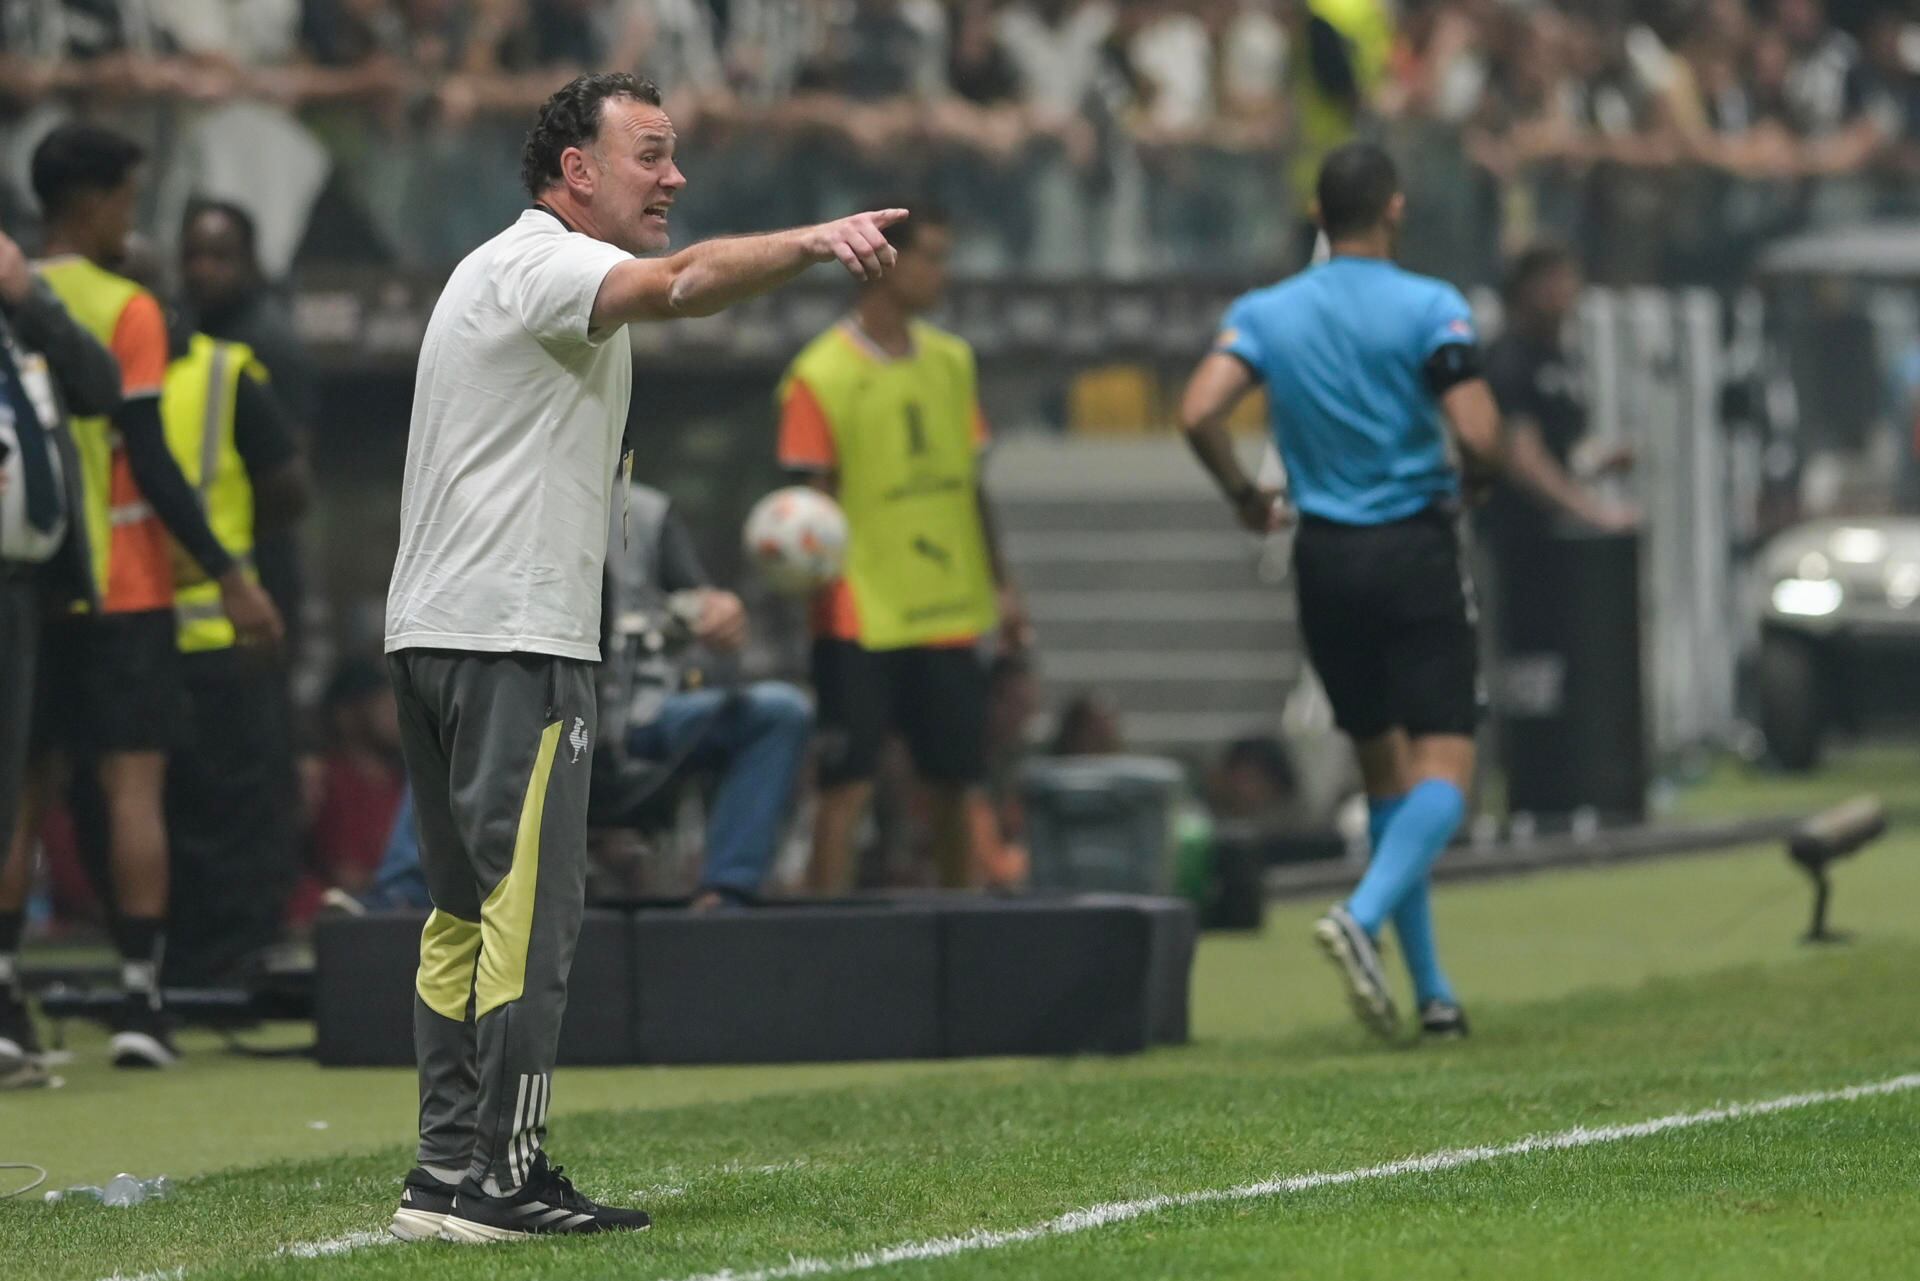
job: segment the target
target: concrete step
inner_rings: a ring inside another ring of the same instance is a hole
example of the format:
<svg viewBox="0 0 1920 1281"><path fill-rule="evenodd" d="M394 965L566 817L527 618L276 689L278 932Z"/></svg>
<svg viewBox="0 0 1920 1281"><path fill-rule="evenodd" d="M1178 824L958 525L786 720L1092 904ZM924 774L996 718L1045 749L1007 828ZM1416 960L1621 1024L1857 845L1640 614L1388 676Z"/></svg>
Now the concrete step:
<svg viewBox="0 0 1920 1281"><path fill-rule="evenodd" d="M1149 496L1130 500L1093 492L1064 495L1035 496L1012 500L995 496L994 509L1000 528L1013 539L1022 534L1037 532L1076 533L1090 535L1160 531L1184 533L1233 534L1239 529L1221 499L1202 495L1190 497Z"/></svg>
<svg viewBox="0 0 1920 1281"><path fill-rule="evenodd" d="M1184 624L1202 628L1225 623L1292 623L1296 617L1296 601L1291 591L1251 587L1243 591L1144 591L1057 588L1034 596L1027 602L1035 623L1043 626L1057 622L1111 624L1142 622Z"/></svg>
<svg viewBox="0 0 1920 1281"><path fill-rule="evenodd" d="M1078 621L1054 619L1043 624L1039 639L1043 655L1076 651L1141 650L1172 655L1226 651L1251 651L1277 654L1298 652L1300 641L1295 627L1282 618L1228 620L1197 624L1188 620Z"/></svg>
<svg viewBox="0 0 1920 1281"><path fill-rule="evenodd" d="M1206 753L1241 735L1274 732L1301 671L1293 592L1260 578L1261 543L1240 529L1179 438L1161 435L1136 441L1010 441L994 450L987 477L1008 555L1023 586L1039 633L1040 674L1055 707L1081 689L1098 689L1120 708L1129 742L1146 749Z"/></svg>
<svg viewBox="0 0 1920 1281"><path fill-rule="evenodd" d="M1011 437L996 444L988 459L986 476L992 495L1005 502L1029 494L1051 495L1072 492L1129 499L1148 496L1190 495L1209 499L1214 493L1212 483L1178 435L1170 433L1135 440ZM1257 441L1236 442L1248 469L1257 468L1261 444Z"/></svg>
<svg viewBox="0 0 1920 1281"><path fill-rule="evenodd" d="M1086 684L1130 682L1156 682L1182 686L1242 683L1291 685L1298 679L1302 665L1298 654L1261 651L1219 651L1174 655L1159 650L1062 651L1043 658L1044 670L1050 679Z"/></svg>
<svg viewBox="0 0 1920 1281"><path fill-rule="evenodd" d="M1075 680L1049 666L1046 673L1046 685L1056 706L1081 690L1095 690L1112 699L1126 718L1145 713L1213 713L1243 714L1277 721L1295 682L1277 678L1267 682L1233 681L1182 681L1159 678L1131 680Z"/></svg>
<svg viewBox="0 0 1920 1281"><path fill-rule="evenodd" d="M1229 528L1139 531L1126 524L1117 529L1053 531L1032 529L1009 532L1008 551L1015 559L1038 562L1077 563L1101 562L1170 563L1222 562L1251 565L1257 557L1258 545L1251 537ZM1116 510L1116 519L1124 519L1128 513Z"/></svg>
<svg viewBox="0 0 1920 1281"><path fill-rule="evenodd" d="M1242 708L1226 711L1127 712L1123 717L1122 726L1129 749L1146 751L1199 752L1211 756L1237 738L1278 733L1280 725L1279 711L1262 708Z"/></svg>
<svg viewBox="0 0 1920 1281"><path fill-rule="evenodd" d="M1029 595L1058 591L1129 591L1145 595L1166 591L1234 594L1259 590L1260 586L1253 567L1243 561L1206 561L1184 562L1162 561L1028 561L1014 557L1016 578Z"/></svg>

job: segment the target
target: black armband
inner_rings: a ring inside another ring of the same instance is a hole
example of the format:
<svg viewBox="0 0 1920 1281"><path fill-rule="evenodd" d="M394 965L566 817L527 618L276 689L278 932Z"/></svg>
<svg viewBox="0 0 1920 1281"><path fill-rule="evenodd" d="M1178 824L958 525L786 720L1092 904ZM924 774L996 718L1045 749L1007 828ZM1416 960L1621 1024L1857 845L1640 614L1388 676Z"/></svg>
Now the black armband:
<svg viewBox="0 0 1920 1281"><path fill-rule="evenodd" d="M1472 343L1451 343L1437 349L1426 361L1423 370L1429 390L1436 396L1442 395L1457 385L1482 376L1482 366L1479 348Z"/></svg>

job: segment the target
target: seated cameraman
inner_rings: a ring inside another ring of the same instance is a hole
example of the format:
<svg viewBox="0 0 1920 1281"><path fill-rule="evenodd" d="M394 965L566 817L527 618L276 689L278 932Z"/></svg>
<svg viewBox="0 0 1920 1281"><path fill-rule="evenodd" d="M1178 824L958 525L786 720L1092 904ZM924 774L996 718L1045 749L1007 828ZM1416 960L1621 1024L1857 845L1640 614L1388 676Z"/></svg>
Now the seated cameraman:
<svg viewBox="0 0 1920 1281"><path fill-rule="evenodd" d="M747 634L747 616L737 595L711 587L686 525L660 490L631 484L623 530L617 503L604 587L602 661L599 671L600 743L595 750L594 809L597 823L627 823L670 780L686 768L717 772L701 880L692 905L697 911L752 903L777 852L781 828L812 730L813 712L804 694L791 684L770 681L741 686L733 674Z"/></svg>

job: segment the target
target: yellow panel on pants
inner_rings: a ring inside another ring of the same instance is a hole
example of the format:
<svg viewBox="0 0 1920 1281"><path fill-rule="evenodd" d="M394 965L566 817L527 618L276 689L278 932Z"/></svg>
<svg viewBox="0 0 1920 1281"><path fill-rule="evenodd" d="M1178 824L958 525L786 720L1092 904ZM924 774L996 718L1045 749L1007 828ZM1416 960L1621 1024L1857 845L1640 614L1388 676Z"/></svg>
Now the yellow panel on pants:
<svg viewBox="0 0 1920 1281"><path fill-rule="evenodd" d="M436 909L430 915L422 932L420 965L416 983L417 992L426 1005L444 1018L463 1022L473 986L475 963L480 949L482 928L479 922L470 922Z"/></svg>
<svg viewBox="0 0 1920 1281"><path fill-rule="evenodd" d="M523 994L540 858L540 836L548 784L563 724L557 721L544 729L520 817L511 869L482 905L482 947L475 976L476 1018L518 998Z"/></svg>
<svg viewBox="0 0 1920 1281"><path fill-rule="evenodd" d="M523 995L538 875L544 802L563 724L557 721L544 729L521 812L510 869L483 904L480 923L470 922L435 908L423 929L416 989L427 1006L449 1020L464 1021L469 997L474 996L476 1018Z"/></svg>

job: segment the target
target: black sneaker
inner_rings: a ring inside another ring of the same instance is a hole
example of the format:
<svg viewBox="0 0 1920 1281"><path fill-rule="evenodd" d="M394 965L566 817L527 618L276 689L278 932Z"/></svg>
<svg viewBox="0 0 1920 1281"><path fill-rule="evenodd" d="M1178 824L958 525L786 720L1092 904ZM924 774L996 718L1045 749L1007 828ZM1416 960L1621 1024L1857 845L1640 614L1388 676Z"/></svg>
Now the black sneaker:
<svg viewBox="0 0 1920 1281"><path fill-rule="evenodd" d="M1341 972L1353 1010L1364 1025L1383 1038L1390 1038L1396 1033L1398 1014L1388 989L1374 941L1343 906L1335 905L1314 925L1314 937L1322 950Z"/></svg>
<svg viewBox="0 0 1920 1281"><path fill-rule="evenodd" d="M536 1153L531 1175L522 1187L508 1196L487 1196L470 1178L462 1183L453 1206L442 1225L442 1239L471 1244L482 1244L522 1239L538 1235L591 1234L612 1231L641 1231L651 1227L650 1217L640 1210L604 1207L577 1192L564 1176L563 1167L548 1165L545 1153Z"/></svg>
<svg viewBox="0 0 1920 1281"><path fill-rule="evenodd" d="M1436 999L1424 1003L1420 1010L1420 1025L1423 1036L1432 1039L1463 1039L1469 1035L1468 1020L1461 1006L1454 1002Z"/></svg>
<svg viewBox="0 0 1920 1281"><path fill-rule="evenodd" d="M171 1022L164 1010L143 994L129 991L113 1020L110 1046L113 1064L121 1068L153 1069L167 1067L177 1062L179 1055L171 1040Z"/></svg>
<svg viewBox="0 0 1920 1281"><path fill-rule="evenodd" d="M23 996L12 987L0 987L0 1088L22 1088L46 1083L46 1071L42 1061L43 1052L30 1011Z"/></svg>
<svg viewBox="0 0 1920 1281"><path fill-rule="evenodd" d="M422 1168L416 1167L405 1177L400 1203L389 1225L392 1235L404 1241L429 1240L439 1236L446 1219L453 1209L458 1183L444 1183Z"/></svg>

